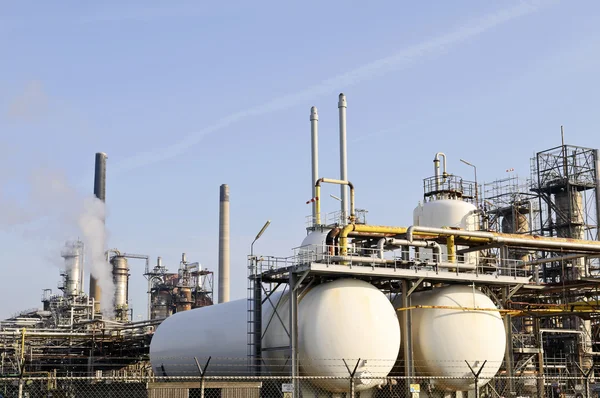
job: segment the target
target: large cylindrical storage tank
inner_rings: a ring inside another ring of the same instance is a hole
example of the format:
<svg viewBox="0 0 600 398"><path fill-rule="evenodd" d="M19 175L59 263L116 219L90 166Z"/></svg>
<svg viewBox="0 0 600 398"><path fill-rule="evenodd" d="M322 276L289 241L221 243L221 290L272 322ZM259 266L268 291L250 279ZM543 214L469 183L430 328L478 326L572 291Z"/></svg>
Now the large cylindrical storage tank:
<svg viewBox="0 0 600 398"><path fill-rule="evenodd" d="M452 391L467 391L475 388L473 375L465 360L477 371L487 359L479 380L479 386L486 384L498 371L503 361L506 343L506 335L503 321L499 311L474 311L455 309L433 308L412 309L412 332L413 354L416 373L421 376L447 377L447 379L435 379L436 387ZM411 294L411 306L451 307L492 309L496 308L490 298L472 286L457 285ZM398 309L401 305L399 298L395 304Z"/></svg>
<svg viewBox="0 0 600 398"><path fill-rule="evenodd" d="M419 203L413 213L414 224L417 226L432 227L440 228L445 227L460 228L466 230L473 231L479 229L479 224L476 205L457 199L440 199L430 201L423 204ZM464 255L464 261L461 257L458 262L475 265L477 261L477 257L476 253L469 253ZM433 259L433 254L432 249L421 248L419 251L421 259ZM442 244L442 261L447 261L447 248ZM463 248L458 245L457 249Z"/></svg>
<svg viewBox="0 0 600 398"><path fill-rule="evenodd" d="M391 370L397 358L400 345L400 331L395 309L384 294L367 282L351 279L341 279L329 283L318 285L299 298L298 309L298 347L301 374L311 376L349 377L343 359L352 367L361 359L357 372L358 382L357 391L375 387L375 382L367 378L384 378ZM150 358L155 374L173 376L198 375L194 356L200 361L212 357L207 374L216 375L239 375L250 374L246 365L247 345L247 300L243 299L175 314L167 319L157 328L150 347ZM273 308L268 300L263 305L263 349L288 346L289 338L285 329L289 330L289 304L287 294L276 293L271 296L271 301L280 308L273 318ZM279 350L275 351L263 351L264 362L270 374L276 374L284 369L278 368L289 352ZM334 380L317 380L312 383L331 392L348 391L347 379ZM239 358L236 367L232 361L223 358Z"/></svg>

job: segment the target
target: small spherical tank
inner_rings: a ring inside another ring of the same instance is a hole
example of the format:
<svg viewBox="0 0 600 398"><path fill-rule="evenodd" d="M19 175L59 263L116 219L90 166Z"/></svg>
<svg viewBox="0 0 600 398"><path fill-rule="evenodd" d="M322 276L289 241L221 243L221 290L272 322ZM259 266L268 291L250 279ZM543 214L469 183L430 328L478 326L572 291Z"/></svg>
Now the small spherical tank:
<svg viewBox="0 0 600 398"><path fill-rule="evenodd" d="M439 199L420 204L414 209L413 214L414 225L418 226L439 228L446 227L458 228L471 231L479 229L479 224L476 206L472 204L459 199ZM464 263L475 264L478 256L474 253L464 255ZM432 250L423 248L419 250L422 259L430 259L433 257ZM445 246L442 246L442 258L444 262L447 257L447 250ZM461 249L460 245L457 249Z"/></svg>
<svg viewBox="0 0 600 398"><path fill-rule="evenodd" d="M323 259L323 255L327 253L326 239L327 235L330 231L330 229L323 228L323 229L320 228L309 232L307 236L304 238L298 251L299 258L302 262L317 261Z"/></svg>
<svg viewBox="0 0 600 398"><path fill-rule="evenodd" d="M461 228L467 230L477 230L477 223L476 206L470 203L457 199L441 199L427 202L423 204L419 204L413 213L413 219L418 220L416 223L421 226L434 227L450 227Z"/></svg>
<svg viewBox="0 0 600 398"><path fill-rule="evenodd" d="M484 385L497 373L502 363L505 351L506 339L503 321L498 311L474 311L455 309L432 308L412 309L412 332L415 369L419 375L448 377L454 379L440 379L435 381L437 387L452 391L466 391L474 389L473 375L465 360L477 371L487 359L480 377L479 386ZM411 296L411 306L455 307L491 309L496 308L491 299L476 288L456 285L434 289L431 291L416 293Z"/></svg>

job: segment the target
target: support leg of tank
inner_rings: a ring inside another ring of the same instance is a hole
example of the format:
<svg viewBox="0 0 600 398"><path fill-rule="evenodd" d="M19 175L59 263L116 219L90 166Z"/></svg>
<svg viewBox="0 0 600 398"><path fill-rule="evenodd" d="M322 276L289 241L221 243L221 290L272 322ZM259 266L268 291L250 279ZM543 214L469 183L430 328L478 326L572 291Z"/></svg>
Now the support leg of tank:
<svg viewBox="0 0 600 398"><path fill-rule="evenodd" d="M412 340L412 335L411 331L412 327L411 310L405 310L400 313L401 329L401 341L403 345L404 373L406 378L407 394L411 393L408 389L411 383L411 379L414 375L414 368ZM409 293L412 284L413 283L407 280L402 280L402 308L409 308L411 304Z"/></svg>
<svg viewBox="0 0 600 398"><path fill-rule="evenodd" d="M289 276L289 284L290 298L289 302L290 306L290 333L291 365L292 369L291 370L292 382L294 386L294 397L298 397L299 392L297 376L299 376L298 361L298 299L296 283L297 279L297 275L290 269Z"/></svg>

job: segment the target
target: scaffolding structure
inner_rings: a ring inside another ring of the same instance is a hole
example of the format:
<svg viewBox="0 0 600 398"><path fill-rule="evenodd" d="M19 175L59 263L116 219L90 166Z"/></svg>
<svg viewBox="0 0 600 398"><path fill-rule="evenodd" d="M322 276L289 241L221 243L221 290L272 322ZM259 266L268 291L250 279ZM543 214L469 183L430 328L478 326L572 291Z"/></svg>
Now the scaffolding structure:
<svg viewBox="0 0 600 398"><path fill-rule="evenodd" d="M144 274L148 281L148 306L149 319L164 319L175 313L211 305L213 304L214 273L207 269L202 269L198 262L189 263L184 252L177 273L171 273L162 264L162 258L158 258L156 266L151 269L147 269Z"/></svg>
<svg viewBox="0 0 600 398"><path fill-rule="evenodd" d="M599 298L598 259L595 255L544 250L518 250L511 249L508 256L523 260L531 268L530 273L541 289L535 290L518 290L508 304L509 308L523 310L526 315L511 319L513 369L507 368L511 375L535 374L550 376L579 375L582 370L593 375L593 359L598 350L600 325L596 311ZM485 197L483 204L483 216L482 229L506 233L575 239L594 241L598 240L599 200L600 185L598 174L600 170L598 150L562 144L561 146L538 152L531 159L530 175L526 180L514 174L484 185Z"/></svg>

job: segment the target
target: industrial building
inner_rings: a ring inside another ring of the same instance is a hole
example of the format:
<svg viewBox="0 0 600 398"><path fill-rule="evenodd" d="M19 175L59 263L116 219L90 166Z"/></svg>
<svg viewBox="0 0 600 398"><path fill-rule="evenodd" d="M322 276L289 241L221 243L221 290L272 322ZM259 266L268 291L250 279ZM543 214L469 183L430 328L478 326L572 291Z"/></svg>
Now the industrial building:
<svg viewBox="0 0 600 398"><path fill-rule="evenodd" d="M157 325L172 314L213 304L213 272L202 268L198 262L189 262L184 252L176 272L170 272L159 256L155 266L151 267L149 256L122 252L117 249L106 250L105 266L111 269L114 292L109 312L100 310L101 290L97 279L89 272L89 295L84 292L85 243L81 241L67 241L61 253L64 260L64 268L60 272L61 279L58 284L58 293L46 288L42 293L42 308L26 310L0 322L0 376L51 374L55 376L112 375L139 375L148 374L147 356L152 335ZM146 320L136 322L129 304L129 280L132 276L129 264L133 260L145 261L144 272L134 276L147 278L148 284L148 304ZM106 154L97 152L95 160L94 195L103 202L106 197Z"/></svg>
<svg viewBox="0 0 600 398"><path fill-rule="evenodd" d="M248 299L229 301L229 188L221 185L219 208L219 303L213 305L213 273L182 257L177 272L170 273L159 259L151 269L148 257L107 249L106 260L112 267L115 292L113 313L108 317L99 311L100 289L91 277L89 295L82 293L84 242L68 242L63 253L66 265L58 296L45 291L42 310L25 312L2 323L2 372L39 371L86 373L93 371L138 373L152 377L213 376L290 377L293 396L382 396L383 389L432 397L484 393L489 397L554 396L557 387L565 394L589 393L596 372L600 327L597 316L599 276L600 164L598 150L564 144L534 154L529 177L521 178L507 169L509 177L482 184L477 182L475 165L460 159L475 170L474 182L452 173L445 153L434 153L432 176L424 176L422 201L413 209L413 225L373 225L366 223L366 210L356 209L355 200L363 188L354 186L347 171L346 136L346 97L340 93L338 105L340 134L340 176L323 178L318 169L318 112L314 106L310 112L312 161L310 188L312 212L304 241L286 258L254 254L253 247L270 223L256 234L248 260ZM129 261L137 259L147 262L144 274L148 281L148 320L134 323L128 304ZM340 185L340 209L328 214L321 209L321 188L325 184ZM96 154L95 196L104 201L106 155ZM313 380L301 380L297 376L313 376ZM411 386L419 384L421 390L414 393ZM256 396L256 385L247 396Z"/></svg>

